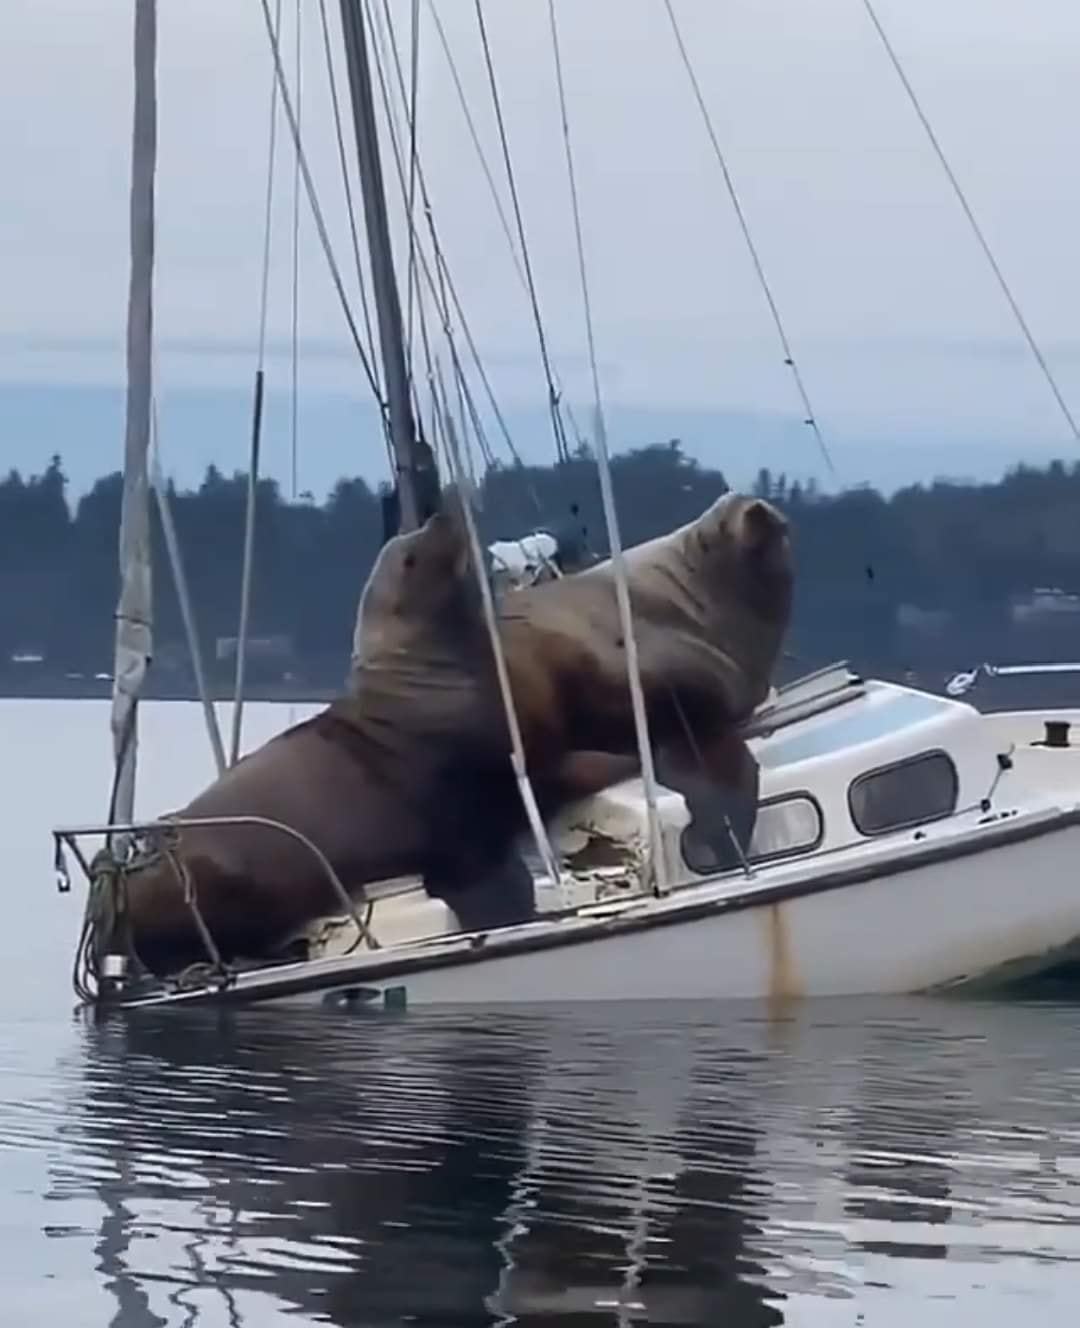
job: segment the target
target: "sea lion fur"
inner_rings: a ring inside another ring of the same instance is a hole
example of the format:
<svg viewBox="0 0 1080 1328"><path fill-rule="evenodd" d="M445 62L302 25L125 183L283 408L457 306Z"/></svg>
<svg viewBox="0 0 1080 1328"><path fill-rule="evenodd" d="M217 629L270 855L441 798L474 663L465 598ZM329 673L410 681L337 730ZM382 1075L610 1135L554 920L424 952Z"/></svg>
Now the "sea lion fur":
<svg viewBox="0 0 1080 1328"><path fill-rule="evenodd" d="M717 500L701 517L670 533L630 549L624 554L641 679L649 714L664 742L692 729L697 734L740 724L764 700L790 616L793 576L787 520L766 500L729 493ZM550 695L554 689L562 701L561 721L579 737L581 746L613 751L625 749L630 705L625 648L615 595L613 566L610 560L555 582L518 591L502 602L502 637L518 664L513 673L516 694L519 680ZM672 724L672 710L682 707L683 715ZM513 651L515 638L522 638L522 650Z"/></svg>
<svg viewBox="0 0 1080 1328"><path fill-rule="evenodd" d="M457 493L449 490L441 507L419 530L391 538L379 553L360 599L348 695L252 752L188 804L181 817L263 815L299 830L320 848L353 894L373 880L416 873L430 890L477 917L474 901L521 876L513 845L526 825L509 758L509 736ZM626 552L643 687L655 748L672 752L672 769L686 765L689 733L710 751L764 698L790 608L791 562L785 520L764 501L726 494L694 523ZM534 791L544 818L634 771L638 754L610 562L508 596L500 603L500 634ZM225 959L268 954L317 915L339 911L340 903L312 855L293 839L262 826L181 828L177 851L190 876L202 913ZM153 971L169 971L206 955L169 863L160 860L129 876L126 911L136 954Z"/></svg>
<svg viewBox="0 0 1080 1328"><path fill-rule="evenodd" d="M388 540L376 560L362 594L350 691L313 717L291 727L240 760L177 813L178 818L259 816L285 824L311 840L330 861L347 890L357 893L370 881L405 875L421 875L436 895L462 897L462 906L473 920L480 916L480 900L521 877L511 860L512 842L525 824L508 757L509 737L456 494L448 493L441 509L418 530ZM172 863L183 862L203 916L224 959L265 956L315 917L340 910L340 899L310 851L294 838L262 824L178 827L174 859L158 857L127 875L126 914L131 943L140 961L153 972L170 972L207 956ZM538 792L547 807L593 792L611 777L611 763L590 766L587 757L538 778ZM501 899L491 918L506 920Z"/></svg>

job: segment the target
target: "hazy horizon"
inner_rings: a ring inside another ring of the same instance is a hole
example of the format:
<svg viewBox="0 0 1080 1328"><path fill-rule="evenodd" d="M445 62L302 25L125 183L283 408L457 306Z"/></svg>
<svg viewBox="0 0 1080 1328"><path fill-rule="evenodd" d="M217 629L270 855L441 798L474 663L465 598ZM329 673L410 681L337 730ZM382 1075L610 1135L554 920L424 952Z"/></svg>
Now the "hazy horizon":
<svg viewBox="0 0 1080 1328"><path fill-rule="evenodd" d="M784 0L682 1L675 8L842 485L997 477L1013 464L1080 456L858 0L820 0L811 13ZM604 0L578 7L558 6L611 446L617 449L680 436L689 453L741 484L761 467L829 482L781 354L659 0ZM103 1L9 0L0 24L0 99L11 131L1 149L9 193L0 217L0 466L39 471L59 451L77 492L121 462L133 10ZM160 419L166 468L187 486L213 461L227 471L246 465L256 333L271 63L259 6L191 0L181 10L160 5L157 302ZM1069 319L1080 295L1073 240L1080 222L1080 185L1059 163L1072 159L1080 102L1072 55L1080 46L1080 11L1061 0L959 0L944 9L925 0L878 0L878 11L1066 397L1080 412L1080 329ZM426 7L420 6L420 154L451 270L503 410L527 460L553 460L535 332ZM547 335L567 396L583 424L590 419L584 338L544 0L485 8ZM340 474L387 477L384 449L304 198L300 204L299 487L320 496ZM292 166L286 128L279 120L269 320L266 471L288 481ZM316 6L304 7L302 115L313 174L351 297L355 288ZM471 2L435 0L503 198L508 206ZM399 265L404 261L400 208L388 153L386 169ZM290 72L295 35L290 17L282 40Z"/></svg>
<svg viewBox="0 0 1080 1328"><path fill-rule="evenodd" d="M882 431L860 438L832 437L829 444L839 478L827 474L809 430L795 414L618 407L609 411L609 427L618 438L618 452L678 438L685 453L707 467L721 469L733 487L749 487L761 467L803 482L812 477L825 491L868 484L887 494L911 483L937 480L994 482L1019 462L1041 466L1060 458L1071 460L1066 447L1020 445L1009 438L900 440ZM15 468L26 477L43 471L54 452L61 456L73 504L101 477L122 467L124 395L122 387L65 385L58 387L8 385L0 391L7 423L16 428L15 445L5 445L0 474ZM161 446L164 469L181 489L197 487L211 463L227 474L247 470L251 393L235 387L174 390L163 404ZM297 492L322 501L340 478L360 476L374 487L392 477L373 405L349 394L328 392L310 396L303 404ZM264 405L262 473L277 480L286 499L290 488L290 399L287 392L269 390ZM508 423L524 462L548 466L555 459L547 411L509 411Z"/></svg>

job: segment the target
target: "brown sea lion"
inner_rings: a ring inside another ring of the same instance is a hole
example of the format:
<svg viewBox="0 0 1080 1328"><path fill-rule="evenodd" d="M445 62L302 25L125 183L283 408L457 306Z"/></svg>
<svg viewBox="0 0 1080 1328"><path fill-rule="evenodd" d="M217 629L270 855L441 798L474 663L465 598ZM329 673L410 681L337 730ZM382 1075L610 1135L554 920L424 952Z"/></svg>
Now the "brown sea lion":
<svg viewBox="0 0 1080 1328"><path fill-rule="evenodd" d="M626 551L624 556L640 671L658 780L685 796L697 834L708 838L718 862L737 860L748 848L756 817L760 770L737 728L765 700L790 617L793 588L792 554L786 518L765 500L728 492L692 523ZM626 664L610 559L556 583L517 591L503 601L502 635L510 653L527 671L531 660L541 660L550 713L558 714L578 744L623 754L636 753L629 690L610 685ZM515 695L527 694L521 668L514 671ZM512 648L517 637L531 643L532 650Z"/></svg>
<svg viewBox="0 0 1080 1328"><path fill-rule="evenodd" d="M625 558L642 681L660 781L684 794L701 834L710 821L719 859L730 856L730 829L745 852L756 816L759 778L757 763L735 730L766 697L790 615L794 574L787 520L765 500L728 492L692 523L626 551ZM544 812L638 772L637 747L611 560L571 576L507 593L500 604L500 630L530 771ZM367 594L358 615L353 659L360 659ZM451 891L431 878L429 890L453 901ZM384 632L386 619L381 612L375 616Z"/></svg>
<svg viewBox="0 0 1080 1328"><path fill-rule="evenodd" d="M362 596L350 694L251 753L190 803L180 815L271 817L300 831L321 848L351 892L378 878L421 875L429 892L449 900L465 925L490 925L528 913L531 891L513 847L525 820L508 759L508 733L460 513L452 499L418 531L391 539L380 552ZM789 609L791 573L785 522L767 503L728 496L687 527L628 553L643 683L655 743L678 763L686 757L687 726L709 750L763 697ZM603 565L505 599L500 629L532 781L544 817L636 769L636 741L609 565ZM338 899L310 854L291 839L266 827L186 828L179 832L179 852L191 876L203 915L224 958L266 955L314 917L341 910ZM132 943L141 961L156 972L171 971L206 954L169 864L158 861L128 876L127 901ZM503 891L504 918L489 905Z"/></svg>
<svg viewBox="0 0 1080 1328"><path fill-rule="evenodd" d="M765 699L790 615L793 586L792 560L786 518L768 502L728 492L693 522L624 553L640 670L649 716L669 740L689 729L698 737L739 725ZM514 677L516 695L532 660L537 688L559 689L561 722L578 737L580 747L618 752L626 744L629 688L611 685L626 674L625 652L614 589L613 563L609 560L558 581L516 591L501 602L501 630L508 652L521 663Z"/></svg>
<svg viewBox="0 0 1080 1328"><path fill-rule="evenodd" d="M465 925L478 923L477 897L487 900L486 926L529 912L532 888L512 862L492 886L524 821L508 759L509 739L460 514L453 497L420 530L388 540L372 568L361 601L351 692L317 715L274 737L223 774L176 814L182 818L260 816L286 824L316 843L350 891L395 875L421 875L434 893L452 895ZM308 850L293 838L264 826L214 826L179 829L177 851L193 881L199 907L224 959L271 953L312 918L340 911L340 900ZM156 973L171 972L207 955L171 864L160 857L127 875L126 892L131 945L142 963ZM598 790L623 768L587 755L538 780L537 791L545 808Z"/></svg>

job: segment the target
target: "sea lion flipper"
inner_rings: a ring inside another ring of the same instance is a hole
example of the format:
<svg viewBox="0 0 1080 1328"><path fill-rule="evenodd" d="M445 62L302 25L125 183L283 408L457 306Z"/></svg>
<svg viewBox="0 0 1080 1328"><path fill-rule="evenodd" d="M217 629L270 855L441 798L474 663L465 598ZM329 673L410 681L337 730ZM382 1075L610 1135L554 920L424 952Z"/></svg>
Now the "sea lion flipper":
<svg viewBox="0 0 1080 1328"><path fill-rule="evenodd" d="M684 841L690 848L692 857L706 862L713 871L737 865L748 855L757 818L760 793L760 766L745 741L737 734L725 732L701 743L672 743L657 755L657 776L662 784L683 796L690 818Z"/></svg>
<svg viewBox="0 0 1080 1328"><path fill-rule="evenodd" d="M512 850L501 863L477 875L472 875L466 863L446 861L424 875L423 882L426 892L433 897L443 899L454 912L463 931L477 931L531 921L536 915L535 893L533 878L520 854Z"/></svg>

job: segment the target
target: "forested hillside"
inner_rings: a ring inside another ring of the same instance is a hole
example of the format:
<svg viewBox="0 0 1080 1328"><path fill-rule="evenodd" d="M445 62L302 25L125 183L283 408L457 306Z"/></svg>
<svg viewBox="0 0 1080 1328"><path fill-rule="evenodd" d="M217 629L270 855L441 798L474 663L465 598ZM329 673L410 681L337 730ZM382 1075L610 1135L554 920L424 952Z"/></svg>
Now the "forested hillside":
<svg viewBox="0 0 1080 1328"><path fill-rule="evenodd" d="M864 668L956 669L981 660L1080 654L1080 604L1068 595L1080 589L1080 464L1055 463L1045 470L1018 469L998 484L913 486L887 498L866 488L828 497L762 470L755 488L784 507L793 521L798 564L797 611L789 648L799 669L845 655ZM5 690L78 690L79 680L110 669L116 591L120 475L105 476L75 504L69 504L60 457L41 475L0 480L0 669ZM382 539L380 495L359 479L341 479L325 504L287 504L271 480L260 485L252 632L261 641L252 679L311 688L337 688L344 674L358 592ZM223 686L231 673L227 640L236 633L246 480L209 470L197 492L173 492L172 501L203 643L216 681ZM495 470L483 481L482 522L487 538L512 537L540 527L583 527L594 551L606 549L595 465L584 457L559 467ZM633 544L693 518L726 487L723 474L695 463L674 441L620 455L612 465L625 542ZM190 686L181 621L159 531L155 530L156 687L173 694Z"/></svg>

